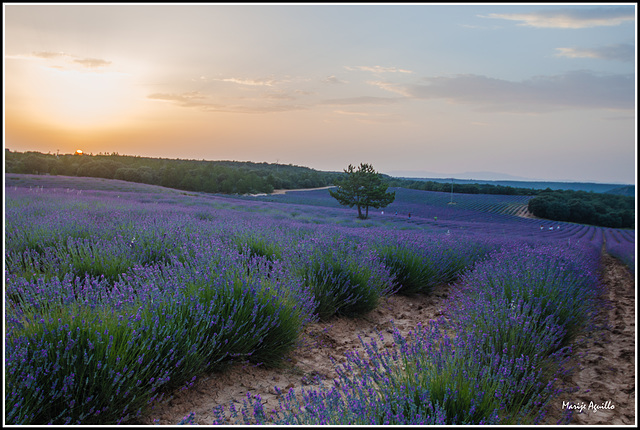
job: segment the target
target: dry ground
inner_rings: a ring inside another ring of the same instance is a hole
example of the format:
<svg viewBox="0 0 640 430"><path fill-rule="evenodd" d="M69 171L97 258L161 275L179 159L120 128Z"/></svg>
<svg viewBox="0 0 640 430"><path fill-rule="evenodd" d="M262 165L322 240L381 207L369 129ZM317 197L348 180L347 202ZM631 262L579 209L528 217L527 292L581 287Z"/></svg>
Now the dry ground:
<svg viewBox="0 0 640 430"><path fill-rule="evenodd" d="M361 319L335 318L327 322L316 323L307 328L301 345L293 352L282 369L272 369L238 364L223 372L200 377L191 388L173 393L172 399L158 405L136 424L174 425L191 412L195 412L195 423L209 426L213 420L212 407L223 404L226 410L231 400L240 406L248 393L260 395L267 411L277 407L278 402L274 387L299 390L303 387L311 388L316 376L331 378L337 377L330 357L342 363L345 351L362 347L358 335L367 341L382 331L386 343L390 345L392 321L404 335L420 322L424 323L441 315L442 304L452 287L440 286L432 295L412 297L393 296L383 300L379 307ZM579 390L555 400L546 422L554 425L567 409L566 402L577 405L586 404L583 412L572 417L571 424L592 425L632 425L636 423L635 398L635 280L628 270L615 259L605 255L603 277L608 290L607 297L612 307L603 310L602 317L608 320L608 329L600 331L574 348L573 364L575 368L567 382L573 386L580 386ZM596 410L590 406L591 402L613 408Z"/></svg>
<svg viewBox="0 0 640 430"><path fill-rule="evenodd" d="M554 420L560 417L562 409L567 409L567 402L579 407L583 410L573 409L574 414L570 424L583 425L636 425L636 386L635 349L636 329L635 280L626 267L617 260L605 254L603 258L604 267L603 281L607 288L606 298L611 304L601 312L601 322L608 326L594 334L591 338L578 340L574 351L572 363L574 370L569 381L571 385L580 387L576 393L564 393L555 403L553 410L549 416L549 424L555 424ZM596 411L595 405L605 407Z"/></svg>

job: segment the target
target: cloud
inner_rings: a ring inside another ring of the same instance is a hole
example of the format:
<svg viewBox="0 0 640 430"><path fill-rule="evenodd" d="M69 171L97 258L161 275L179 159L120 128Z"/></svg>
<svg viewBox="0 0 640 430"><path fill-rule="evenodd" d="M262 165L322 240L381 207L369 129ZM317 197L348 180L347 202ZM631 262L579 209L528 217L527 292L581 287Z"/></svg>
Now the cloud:
<svg viewBox="0 0 640 430"><path fill-rule="evenodd" d="M73 60L73 62L81 65L88 68L96 68L105 67L111 64L111 62L105 60L93 58L80 58L82 59L77 59Z"/></svg>
<svg viewBox="0 0 640 430"><path fill-rule="evenodd" d="M337 99L330 99L322 101L318 104L327 105L353 105L357 104L376 105L383 105L396 103L398 99L392 98L379 97L365 96L360 96L362 97L357 97Z"/></svg>
<svg viewBox="0 0 640 430"><path fill-rule="evenodd" d="M64 70L72 68L77 65L87 69L97 69L109 66L112 62L103 59L95 58L85 58L60 51L40 51L25 55L17 55L7 56L7 58L18 59L43 60L63 60L66 64L65 66L58 64L49 64L48 67L60 70Z"/></svg>
<svg viewBox="0 0 640 430"><path fill-rule="evenodd" d="M560 75L548 76L538 76L519 82L509 81L471 74L448 77L433 77L423 79L427 84L387 84L387 90L406 94L409 98L422 99L445 99L452 103L473 105L483 111L536 113L567 109L634 109L635 80L633 75L601 75L586 71L576 71Z"/></svg>
<svg viewBox="0 0 640 430"><path fill-rule="evenodd" d="M199 92L195 91L194 92L190 92L178 94L168 93L155 93L147 96L147 98L154 100L166 101L173 102L177 104L182 107L198 107L205 106L208 104L197 101L207 98Z"/></svg>
<svg viewBox="0 0 640 430"><path fill-rule="evenodd" d="M228 105L218 104L207 101L207 97L198 91L179 93L180 94L170 93L156 93L148 95L147 98L154 100L171 102L180 107L189 108L196 108L206 112L246 113L263 113L280 112L306 109L306 107L298 105L270 104L272 105Z"/></svg>
<svg viewBox="0 0 640 430"><path fill-rule="evenodd" d="M553 28L576 29L603 26L614 26L619 25L626 21L630 21L635 19L635 10L633 6L615 6L616 7L579 8L547 10L527 13L505 14L491 14L484 16L479 14L479 17L486 18L493 18L517 21L522 22L517 25L541 28Z"/></svg>
<svg viewBox="0 0 640 430"><path fill-rule="evenodd" d="M274 113L302 110L306 110L307 106L297 105L286 105L278 104L276 105L258 105L254 106L244 105L212 105L204 109L205 111L210 112L240 113L255 114Z"/></svg>
<svg viewBox="0 0 640 430"><path fill-rule="evenodd" d="M368 66L345 66L346 69L350 71L366 71L378 74L383 73L405 73L409 74L414 72L408 70L396 68L396 67L369 66Z"/></svg>
<svg viewBox="0 0 640 430"><path fill-rule="evenodd" d="M45 59L49 59L61 57L72 57L72 56L63 52L57 52L41 51L39 52L33 52L32 55L33 57Z"/></svg>
<svg viewBox="0 0 640 430"><path fill-rule="evenodd" d="M274 79L258 79L236 78L219 78L213 79L218 81L236 83L236 84L252 86L271 86L275 85L278 81Z"/></svg>
<svg viewBox="0 0 640 430"><path fill-rule="evenodd" d="M321 81L321 82L331 84L345 84L349 82L341 80L340 79L333 75L331 76L329 76Z"/></svg>
<svg viewBox="0 0 640 430"><path fill-rule="evenodd" d="M616 44L593 48L556 48L557 52L556 57L579 58L588 58L610 60L617 60L627 62L632 62L635 58L635 49L633 45L627 44Z"/></svg>
<svg viewBox="0 0 640 430"><path fill-rule="evenodd" d="M381 89L399 94L405 97L412 97L411 93L407 91L405 87L401 85L389 82L379 81L368 81L367 84L371 85L376 86Z"/></svg>

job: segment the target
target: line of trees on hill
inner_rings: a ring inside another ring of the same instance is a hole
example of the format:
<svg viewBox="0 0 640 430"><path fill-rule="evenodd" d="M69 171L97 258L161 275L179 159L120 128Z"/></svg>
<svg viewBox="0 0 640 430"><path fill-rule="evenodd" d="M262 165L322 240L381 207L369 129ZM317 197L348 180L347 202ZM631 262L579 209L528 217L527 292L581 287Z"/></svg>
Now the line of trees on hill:
<svg viewBox="0 0 640 430"><path fill-rule="evenodd" d="M518 195L536 195L540 193L540 190L528 188L522 188L499 185L473 183L475 184L464 184L456 183L453 188L453 193L478 194ZM393 178L389 179L389 186L406 188L427 191L450 192L452 188L451 183Z"/></svg>
<svg viewBox="0 0 640 430"><path fill-rule="evenodd" d="M635 197L579 191L559 190L554 191L544 190L537 196L528 201L528 209L534 215L541 218L616 228L635 228Z"/></svg>
<svg viewBox="0 0 640 430"><path fill-rule="evenodd" d="M96 177L157 185L183 190L230 194L269 193L276 189L288 189L321 187L331 185L338 176L338 172L322 172L310 168L291 165L230 161L213 161L149 158L133 156L125 156L115 153L107 155L45 154L34 152L12 152L5 149L5 172L10 173L41 174Z"/></svg>

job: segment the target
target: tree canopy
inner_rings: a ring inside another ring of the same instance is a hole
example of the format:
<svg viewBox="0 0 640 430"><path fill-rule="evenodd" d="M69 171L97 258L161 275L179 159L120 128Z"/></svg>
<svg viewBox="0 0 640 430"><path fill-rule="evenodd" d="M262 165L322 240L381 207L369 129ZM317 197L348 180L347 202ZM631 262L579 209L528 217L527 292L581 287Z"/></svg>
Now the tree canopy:
<svg viewBox="0 0 640 430"><path fill-rule="evenodd" d="M395 192L387 192L388 186L383 183L381 175L375 171L372 165L365 163L361 163L357 169L351 164L344 171L345 176L341 179L336 181L337 189L329 191L331 196L335 198L342 205L351 207L356 206L358 211L358 218L367 220L368 216L369 207L378 208L384 208L394 201L395 197Z"/></svg>
<svg viewBox="0 0 640 430"><path fill-rule="evenodd" d="M552 220L573 222L613 228L634 228L635 222L635 198L621 195L565 190L548 190L528 201L528 208L531 213L538 217Z"/></svg>
<svg viewBox="0 0 640 430"><path fill-rule="evenodd" d="M99 177L109 179L116 179L162 186L189 191L230 194L261 193L269 193L276 189L314 188L331 185L334 179L340 176L341 172L324 172L305 167L290 165L233 161L212 161L152 158L122 155L116 153L94 155L86 154L45 154L31 151L23 153L5 150L5 168L7 173L40 174Z"/></svg>

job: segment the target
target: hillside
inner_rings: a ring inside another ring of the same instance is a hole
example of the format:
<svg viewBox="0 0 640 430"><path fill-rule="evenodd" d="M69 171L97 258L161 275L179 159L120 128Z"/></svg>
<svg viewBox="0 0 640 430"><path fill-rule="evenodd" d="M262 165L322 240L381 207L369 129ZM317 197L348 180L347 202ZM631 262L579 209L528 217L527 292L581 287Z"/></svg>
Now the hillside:
<svg viewBox="0 0 640 430"><path fill-rule="evenodd" d="M86 155L66 154L62 155L27 152L22 153L5 150L5 173L41 174L117 179L132 182L150 184L190 191L230 194L261 193L269 193L276 189L288 189L318 187L330 185L338 173L334 172L323 172L306 167L269 163L259 163L239 161L214 161L153 158L112 154Z"/></svg>

